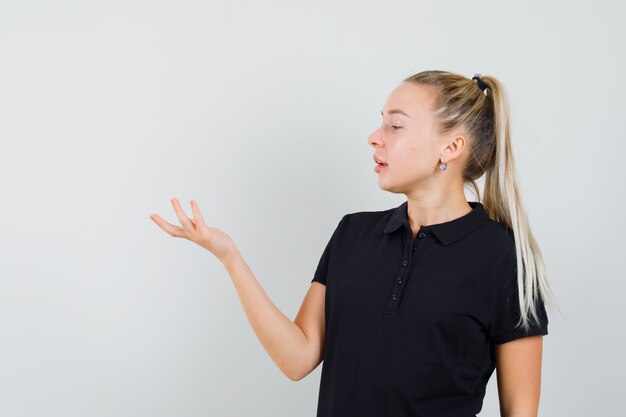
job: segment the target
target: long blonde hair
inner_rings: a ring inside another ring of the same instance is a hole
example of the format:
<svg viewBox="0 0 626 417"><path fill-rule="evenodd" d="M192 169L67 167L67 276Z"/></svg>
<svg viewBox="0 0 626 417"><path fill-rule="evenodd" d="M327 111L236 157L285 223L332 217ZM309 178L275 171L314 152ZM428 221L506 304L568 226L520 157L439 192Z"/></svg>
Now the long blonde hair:
<svg viewBox="0 0 626 417"><path fill-rule="evenodd" d="M540 248L532 233L520 195L511 141L509 107L506 93L502 84L493 76L479 76L486 87L484 92L474 80L461 75L445 71L432 70L421 72L407 77L404 81L432 88L437 93L433 109L440 134L446 134L462 127L467 134L470 155L463 172L463 182L471 186L481 202L480 191L476 182L485 173L484 199L482 203L489 217L504 224L513 231L516 249L517 265L523 268L517 268L517 280L521 317L517 324L527 330L530 325L530 318L539 323L536 307L539 296L544 303L558 308L548 283L546 270Z"/></svg>

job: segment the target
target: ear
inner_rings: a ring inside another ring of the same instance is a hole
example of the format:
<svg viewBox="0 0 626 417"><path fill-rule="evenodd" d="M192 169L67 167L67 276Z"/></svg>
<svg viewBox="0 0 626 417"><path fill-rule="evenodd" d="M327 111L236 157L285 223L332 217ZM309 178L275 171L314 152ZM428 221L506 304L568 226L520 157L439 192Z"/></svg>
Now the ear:
<svg viewBox="0 0 626 417"><path fill-rule="evenodd" d="M446 162L450 161L457 158L461 156L465 150L465 149L468 144L466 138L463 134L457 133L450 137L442 150L441 154L445 159Z"/></svg>

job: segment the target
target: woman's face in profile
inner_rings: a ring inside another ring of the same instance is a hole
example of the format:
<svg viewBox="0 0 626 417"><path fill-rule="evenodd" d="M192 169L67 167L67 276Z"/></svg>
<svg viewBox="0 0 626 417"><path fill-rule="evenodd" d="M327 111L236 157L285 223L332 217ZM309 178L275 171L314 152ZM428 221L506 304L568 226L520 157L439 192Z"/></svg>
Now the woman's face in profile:
<svg viewBox="0 0 626 417"><path fill-rule="evenodd" d="M433 128L431 108L435 93L425 87L406 82L403 82L391 92L382 110L382 125L368 137L368 142L374 149L374 157L385 162L385 166L377 168L379 188L396 193L407 193L417 185L425 183L438 169L439 160L443 149Z"/></svg>

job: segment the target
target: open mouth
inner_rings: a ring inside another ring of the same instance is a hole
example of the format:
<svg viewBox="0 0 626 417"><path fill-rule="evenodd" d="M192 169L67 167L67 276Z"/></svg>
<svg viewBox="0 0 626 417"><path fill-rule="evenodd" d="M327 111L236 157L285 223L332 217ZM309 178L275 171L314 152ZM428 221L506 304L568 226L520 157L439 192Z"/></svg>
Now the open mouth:
<svg viewBox="0 0 626 417"><path fill-rule="evenodd" d="M384 166L388 164L386 163L377 157L375 155L374 158L373 158L376 164L379 165Z"/></svg>

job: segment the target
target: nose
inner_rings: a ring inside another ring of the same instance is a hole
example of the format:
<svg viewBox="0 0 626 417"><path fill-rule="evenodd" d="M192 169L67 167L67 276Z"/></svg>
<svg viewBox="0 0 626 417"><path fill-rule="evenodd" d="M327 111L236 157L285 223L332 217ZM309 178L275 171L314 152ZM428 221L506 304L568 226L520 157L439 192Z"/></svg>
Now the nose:
<svg viewBox="0 0 626 417"><path fill-rule="evenodd" d="M382 142L382 138L380 136L380 127L373 132L369 135L367 140L368 144L375 147L375 145L381 146Z"/></svg>

